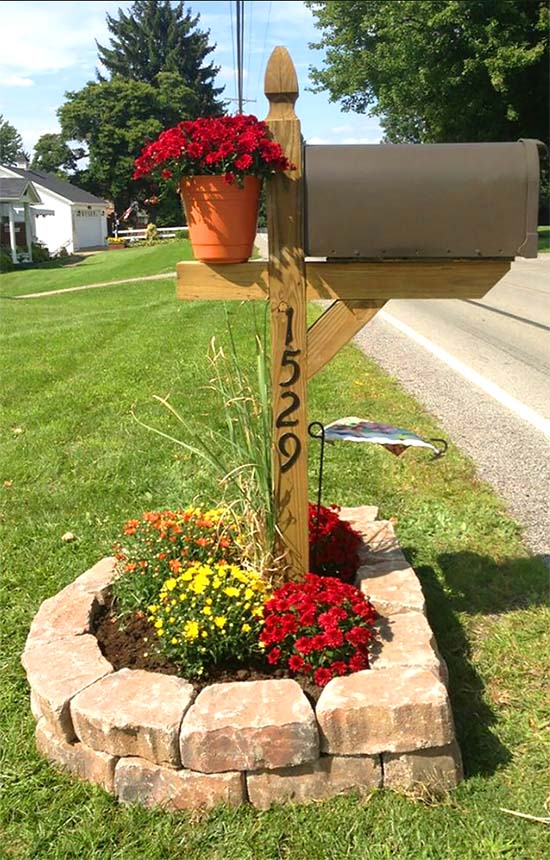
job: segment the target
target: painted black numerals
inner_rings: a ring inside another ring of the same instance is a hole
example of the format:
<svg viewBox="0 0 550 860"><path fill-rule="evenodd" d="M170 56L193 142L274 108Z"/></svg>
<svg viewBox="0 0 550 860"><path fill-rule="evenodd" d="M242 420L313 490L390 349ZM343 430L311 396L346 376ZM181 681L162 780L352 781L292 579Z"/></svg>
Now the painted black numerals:
<svg viewBox="0 0 550 860"><path fill-rule="evenodd" d="M301 375L301 368L299 362L301 350L291 348L294 338L293 328L294 314L294 308L288 306L284 312L287 317L285 339L285 347L281 360L281 368L288 368L290 372L289 378L279 383L281 389L287 389L297 383ZM281 472L285 473L295 464L301 453L302 445L298 436L292 432L286 432L281 435L278 441L278 449L282 457ZM277 416L275 424L278 429L297 426L299 422L297 418L291 418L292 414L299 409L301 402L299 397L294 391L284 390L280 399L287 402Z"/></svg>
<svg viewBox="0 0 550 860"><path fill-rule="evenodd" d="M278 448L283 457L287 458L286 461L281 464L281 472L286 473L296 462L300 455L302 446L299 438L293 433L285 433L279 438Z"/></svg>
<svg viewBox="0 0 550 860"><path fill-rule="evenodd" d="M280 412L276 420L276 428L295 427L298 423L298 419L290 419L289 416L299 408L300 402L298 395L290 391L285 391L281 396L281 400L291 400L290 405L288 406Z"/></svg>
<svg viewBox="0 0 550 860"><path fill-rule="evenodd" d="M291 367L291 375L289 379L280 383L281 387L287 387L296 384L296 383L300 377L301 370L299 365L295 359L300 355L301 350L285 349L282 356L281 365L283 367Z"/></svg>

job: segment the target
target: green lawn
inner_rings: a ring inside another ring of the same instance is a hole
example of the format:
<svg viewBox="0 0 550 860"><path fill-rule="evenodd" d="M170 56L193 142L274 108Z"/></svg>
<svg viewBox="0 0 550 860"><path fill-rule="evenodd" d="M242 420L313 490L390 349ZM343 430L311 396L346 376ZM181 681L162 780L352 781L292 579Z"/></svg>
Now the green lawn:
<svg viewBox="0 0 550 860"><path fill-rule="evenodd" d="M188 240L176 239L151 246L129 247L123 250L110 250L102 251L85 256L77 256L48 262L32 268L2 274L0 278L0 296L14 296L34 292L39 292L138 277L160 273L172 273L178 261L193 258Z"/></svg>
<svg viewBox="0 0 550 860"><path fill-rule="evenodd" d="M119 807L108 794L58 773L35 754L27 685L18 660L28 627L39 604L106 553L122 521L145 510L217 497L215 483L193 459L137 425L130 411L162 428L172 425L151 395L171 393L172 400L192 421L206 419L223 426L204 387L211 376L205 357L210 337L225 330L223 308L217 303L176 303L171 279L15 302L3 300L3 380L1 515L4 561L1 591L0 710L2 795L0 821L3 856L11 860L253 860L491 860L540 860L547 856L548 828L501 813L500 807L545 816L550 756L543 739L549 725L545 688L549 671L548 573L540 561L527 557L518 531L491 490L476 478L472 464L452 447L446 459L433 463L424 452L410 451L399 459L368 446L336 445L327 452L325 500L348 504L379 503L381 517L395 517L397 533L426 590L430 619L450 671L451 695L468 779L445 800L430 803L379 791L363 802L348 796L308 807L288 806L261 813L248 808L220 809L203 816ZM353 348L346 349L310 385L310 418L325 421L354 413L402 425L434 437L443 435L435 422L399 386ZM229 306L245 364L253 363L250 312L244 305ZM20 293L37 288L36 272L15 274ZM313 492L318 452L312 445L311 474ZM112 254L117 266L139 252ZM65 545L60 536L70 529L78 539ZM51 273L61 279L69 270Z"/></svg>
<svg viewBox="0 0 550 860"><path fill-rule="evenodd" d="M539 238L538 250L539 254L542 253L546 253L550 252L550 226L543 226L538 228Z"/></svg>

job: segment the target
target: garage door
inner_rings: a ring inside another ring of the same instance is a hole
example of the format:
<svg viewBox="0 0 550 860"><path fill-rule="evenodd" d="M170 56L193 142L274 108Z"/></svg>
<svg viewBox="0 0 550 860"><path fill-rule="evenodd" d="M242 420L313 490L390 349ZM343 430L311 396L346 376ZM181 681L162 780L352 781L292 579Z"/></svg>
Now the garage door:
<svg viewBox="0 0 550 860"><path fill-rule="evenodd" d="M83 249L103 245L105 237L103 235L102 217L97 211L84 209L77 209L74 214L75 234L74 249Z"/></svg>

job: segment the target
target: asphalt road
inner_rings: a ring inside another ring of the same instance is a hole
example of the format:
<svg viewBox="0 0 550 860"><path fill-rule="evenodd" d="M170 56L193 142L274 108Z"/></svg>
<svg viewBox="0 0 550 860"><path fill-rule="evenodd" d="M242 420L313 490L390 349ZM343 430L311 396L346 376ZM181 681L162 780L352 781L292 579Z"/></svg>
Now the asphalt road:
<svg viewBox="0 0 550 860"><path fill-rule="evenodd" d="M525 526L526 542L532 552L550 558L550 254L534 260L517 260L512 266L511 272L480 301L393 301L355 338L358 344L438 418L448 437L476 462L480 476L492 483L504 499L511 514Z"/></svg>

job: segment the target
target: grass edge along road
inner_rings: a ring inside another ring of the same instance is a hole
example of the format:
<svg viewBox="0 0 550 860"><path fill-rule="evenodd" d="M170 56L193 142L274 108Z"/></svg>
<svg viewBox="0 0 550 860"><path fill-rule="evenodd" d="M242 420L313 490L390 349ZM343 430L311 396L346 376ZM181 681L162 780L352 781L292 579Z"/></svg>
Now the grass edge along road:
<svg viewBox="0 0 550 860"><path fill-rule="evenodd" d="M324 502L379 504L381 517L394 517L400 542L419 575L427 597L430 620L450 671L450 690L468 778L455 792L440 800L376 792L368 798L344 797L306 807L288 805L263 814L246 807L196 815L120 807L103 791L60 774L35 754L27 687L19 660L28 627L39 604L108 552L122 522L141 511L188 503L197 495L212 501L219 497L215 482L189 457L144 430L130 417L133 408L142 419L165 429L175 429L151 395L167 393L195 427L208 420L221 429L223 419L206 387L211 373L205 358L211 335L224 332L224 308L218 303L176 303L172 279L57 296L39 301L3 302L2 524L3 544L1 683L2 850L7 860L138 860L185 856L186 860L340 860L347 857L362 860L490 860L543 860L549 831L542 825L508 816L501 807L544 817L550 762L543 738L549 727L544 696L550 628L546 568L524 550L518 530L490 488L476 479L474 466L453 447L442 461L433 462L421 452L411 450L399 459L373 446L333 445L327 453ZM408 427L428 436L442 435L436 423L378 367L349 346L310 385L310 418L326 421L354 413ZM245 366L254 365L249 306L227 304ZM315 486L319 451L311 444L311 494ZM73 544L60 540L66 530L77 535Z"/></svg>

